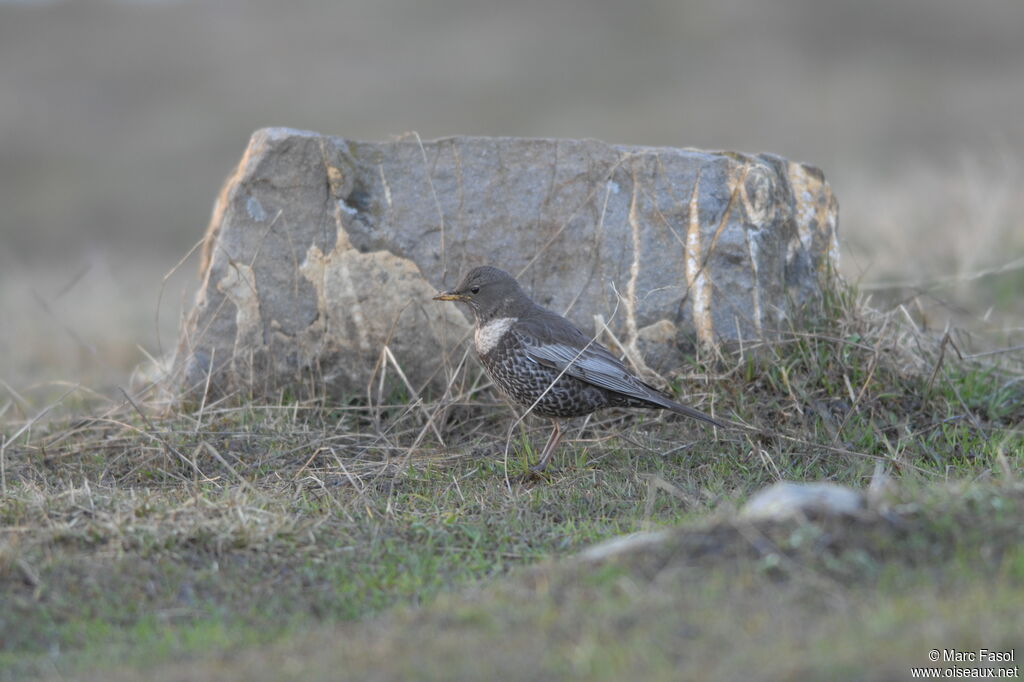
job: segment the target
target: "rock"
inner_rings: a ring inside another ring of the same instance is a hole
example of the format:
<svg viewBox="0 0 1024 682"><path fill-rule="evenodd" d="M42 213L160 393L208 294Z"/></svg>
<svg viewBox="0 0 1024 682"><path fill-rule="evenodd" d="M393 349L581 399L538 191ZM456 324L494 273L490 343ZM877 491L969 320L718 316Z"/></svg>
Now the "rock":
<svg viewBox="0 0 1024 682"><path fill-rule="evenodd" d="M741 518L752 520L772 519L779 520L810 513L834 515L855 515L864 508L864 498L858 491L836 484L825 482L804 483L784 481L780 481L754 494L741 510L740 514Z"/></svg>
<svg viewBox="0 0 1024 682"><path fill-rule="evenodd" d="M636 339L637 349L645 365L655 373L660 375L679 366L680 362L678 346L679 331L675 324L667 319L661 319L637 330Z"/></svg>
<svg viewBox="0 0 1024 682"><path fill-rule="evenodd" d="M399 366L415 391L443 388L449 368L458 362L468 323L456 307L431 302L434 291L455 284L471 266L492 263L514 273L537 302L566 314L589 332L597 315L608 323L602 339L621 350L638 371L648 371L648 360L663 373L682 368L681 348L772 337L799 305L816 297L835 268L837 204L819 170L774 156L611 145L596 141L458 137L422 143L415 136L374 144L286 129L258 130L218 199L205 243L197 302L184 324L169 386L181 394L271 394L283 389L309 395L365 393L387 357L393 380Z"/></svg>
<svg viewBox="0 0 1024 682"><path fill-rule="evenodd" d="M593 545L581 551L577 556L580 561L587 562L601 562L624 555L643 551L661 546L672 537L673 532L666 530L659 531L638 532L617 536Z"/></svg>

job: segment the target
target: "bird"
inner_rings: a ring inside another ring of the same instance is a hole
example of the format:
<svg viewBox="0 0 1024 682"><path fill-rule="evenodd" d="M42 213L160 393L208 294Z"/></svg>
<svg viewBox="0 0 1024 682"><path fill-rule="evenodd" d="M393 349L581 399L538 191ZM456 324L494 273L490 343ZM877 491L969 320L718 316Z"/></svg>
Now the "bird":
<svg viewBox="0 0 1024 682"><path fill-rule="evenodd" d="M584 333L566 318L535 303L510 274L493 266L478 266L469 271L457 287L434 295L433 300L462 302L469 306L475 319L474 347L483 368L495 386L512 402L535 414L552 420L554 428L532 471L539 473L545 470L561 438L560 420L582 416L607 407L664 409L726 429L725 424L698 410L674 401L633 374L611 351Z"/></svg>

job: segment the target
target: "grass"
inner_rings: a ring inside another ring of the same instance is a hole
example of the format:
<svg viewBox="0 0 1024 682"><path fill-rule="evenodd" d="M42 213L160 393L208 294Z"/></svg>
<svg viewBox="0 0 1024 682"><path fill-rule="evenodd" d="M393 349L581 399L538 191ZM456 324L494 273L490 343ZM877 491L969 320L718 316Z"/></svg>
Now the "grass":
<svg viewBox="0 0 1024 682"><path fill-rule="evenodd" d="M715 434L694 423L658 413L605 412L573 429L544 480L523 476L548 427L528 421L506 440L513 415L485 391L412 406L397 390L372 403L355 398L342 406L279 400L211 405L159 414L139 402L75 408L36 422L21 401L24 417L2 425L3 496L0 505L0 679L26 677L322 679L344 668L354 677L512 679L729 678L891 678L935 648L1018 644L1024 603L1020 473L1024 466L1024 374L1018 352L972 357L962 342L922 333L899 311L885 315L860 306L852 289L841 288L777 343L720 358L675 385L692 403L750 425L751 430ZM882 473L888 490L861 519L822 518L744 526L733 512L751 493L778 479L829 480L862 489ZM588 545L626 533L673 528L665 543L596 563L573 557Z"/></svg>
<svg viewBox="0 0 1024 682"><path fill-rule="evenodd" d="M404 609L365 627L323 631L288 642L282 650L303 652L290 675L322 678L342 664L356 677L459 679L745 679L754 678L833 679L838 671L863 680L867 662L880 680L895 677L942 641L960 646L1012 647L1023 623L1024 577L1020 573L1020 550L995 551L1007 544L1020 542L1021 489L994 491L976 488L949 495L924 495L903 512L901 525L876 516L858 520L818 519L813 523L773 523L751 526L725 520L680 529L655 548L628 553L596 565L586 562L550 564L417 610ZM248 652L234 662L248 679L271 679L280 674L281 649ZM211 670L204 662L174 670L187 676ZM333 635L337 640L329 654L314 652L320 642ZM984 514L996 500L1004 513L994 520ZM975 532L960 535L960 528L978 523ZM934 568L937 561L957 567L946 571Z"/></svg>

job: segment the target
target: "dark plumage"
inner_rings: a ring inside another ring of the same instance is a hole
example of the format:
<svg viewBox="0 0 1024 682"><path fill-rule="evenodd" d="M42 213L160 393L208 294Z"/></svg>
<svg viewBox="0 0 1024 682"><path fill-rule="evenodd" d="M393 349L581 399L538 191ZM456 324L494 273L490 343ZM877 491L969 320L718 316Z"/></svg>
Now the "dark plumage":
<svg viewBox="0 0 1024 682"><path fill-rule="evenodd" d="M494 384L514 402L554 421L554 430L533 470L541 471L546 467L561 436L559 419L585 415L603 407L631 407L665 409L719 426L725 425L697 410L673 401L635 376L606 348L583 333L565 318L535 304L508 273L494 267L484 266L471 270L456 288L436 295L435 300L465 302L472 309L476 322L474 344L482 364Z"/></svg>

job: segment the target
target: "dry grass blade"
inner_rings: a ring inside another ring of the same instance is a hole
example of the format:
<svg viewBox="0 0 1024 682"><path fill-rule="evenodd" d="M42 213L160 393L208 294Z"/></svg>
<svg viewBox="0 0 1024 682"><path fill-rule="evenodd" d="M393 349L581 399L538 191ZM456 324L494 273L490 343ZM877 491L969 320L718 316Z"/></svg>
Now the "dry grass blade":
<svg viewBox="0 0 1024 682"><path fill-rule="evenodd" d="M426 419L426 423L424 429L430 428L434 433L441 445L444 446L444 440L434 421L437 411L432 412L427 409L419 395L418 391L412 386L394 355L388 346L384 344L383 351L386 355L388 361L394 368L399 377L409 392L414 405L423 413Z"/></svg>
<svg viewBox="0 0 1024 682"><path fill-rule="evenodd" d="M34 417L21 426L10 438L6 438L0 439L0 493L6 495L7 491L7 482L6 453L9 446L14 443L25 434L38 422L64 401L70 395L78 389L77 385L63 394L55 401L47 406Z"/></svg>
<svg viewBox="0 0 1024 682"><path fill-rule="evenodd" d="M860 389L856 396L852 398L852 402L850 407L836 431L832 441L833 446L837 443L845 428L849 420L864 398L866 392L874 376L878 364L879 356L879 349L881 342L881 337L873 349L871 358L868 368L867 376L862 384ZM848 379L844 373L844 378L848 383Z"/></svg>
<svg viewBox="0 0 1024 682"><path fill-rule="evenodd" d="M187 457L178 449L162 437L154 425L125 390L123 388L119 389L125 398L149 429L148 435L162 444L166 452L172 453L177 456L180 461L195 467L195 463ZM201 472L196 467L195 472L201 474Z"/></svg>
<svg viewBox="0 0 1024 682"><path fill-rule="evenodd" d="M262 498L262 493L253 486L249 481L239 474L231 464L208 442L203 441L199 444L222 465L227 469L244 488L257 497Z"/></svg>
<svg viewBox="0 0 1024 682"><path fill-rule="evenodd" d="M1019 258L998 266L962 274L943 277L917 280L895 280L860 284L860 288L865 292L896 289L911 289L921 291L926 291L938 288L975 281L990 276L1018 271L1024 269L1024 258Z"/></svg>
<svg viewBox="0 0 1024 682"><path fill-rule="evenodd" d="M157 352L158 356L163 357L164 353L160 331L161 330L160 319L160 315L164 293L168 282L173 275L206 243L208 237L204 234L179 260L174 266L163 275L160 286L155 307L155 317L154 321L156 333L157 347Z"/></svg>

